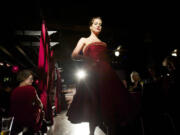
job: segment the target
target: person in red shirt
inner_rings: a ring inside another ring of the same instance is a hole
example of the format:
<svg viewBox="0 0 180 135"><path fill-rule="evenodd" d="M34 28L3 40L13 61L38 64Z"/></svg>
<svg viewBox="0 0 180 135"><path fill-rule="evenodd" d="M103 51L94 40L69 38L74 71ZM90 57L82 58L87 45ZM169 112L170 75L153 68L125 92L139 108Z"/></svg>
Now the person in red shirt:
<svg viewBox="0 0 180 135"><path fill-rule="evenodd" d="M22 130L27 129L31 132L33 133L37 131L38 131L41 121L43 105L40 100L37 93L35 88L32 86L33 80L33 72L29 70L21 70L17 75L17 81L19 82L19 86L18 86L12 91L10 99L10 113L13 117L14 115L14 122L12 130L12 134L15 134L22 131Z"/></svg>

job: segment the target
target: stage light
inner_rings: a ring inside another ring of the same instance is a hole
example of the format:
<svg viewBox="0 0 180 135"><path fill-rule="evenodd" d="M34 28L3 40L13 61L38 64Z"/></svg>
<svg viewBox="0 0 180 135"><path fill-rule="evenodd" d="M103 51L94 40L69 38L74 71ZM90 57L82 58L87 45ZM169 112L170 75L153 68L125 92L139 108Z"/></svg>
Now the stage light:
<svg viewBox="0 0 180 135"><path fill-rule="evenodd" d="M120 54L120 52L116 50L114 53L117 58Z"/></svg>
<svg viewBox="0 0 180 135"><path fill-rule="evenodd" d="M3 66L5 64L2 62L0 62L0 66Z"/></svg>
<svg viewBox="0 0 180 135"><path fill-rule="evenodd" d="M177 53L175 52L171 53L172 56L177 57Z"/></svg>
<svg viewBox="0 0 180 135"><path fill-rule="evenodd" d="M178 49L174 49L171 53L171 56L175 57L179 56L179 50Z"/></svg>
<svg viewBox="0 0 180 135"><path fill-rule="evenodd" d="M35 84L38 85L39 84L39 80L37 80L39 79L35 80Z"/></svg>
<svg viewBox="0 0 180 135"><path fill-rule="evenodd" d="M84 79L87 75L85 70L81 69L76 72L76 77L79 79Z"/></svg>
<svg viewBox="0 0 180 135"><path fill-rule="evenodd" d="M17 73L19 71L19 67L17 66L13 66L12 68L12 72L15 73Z"/></svg>

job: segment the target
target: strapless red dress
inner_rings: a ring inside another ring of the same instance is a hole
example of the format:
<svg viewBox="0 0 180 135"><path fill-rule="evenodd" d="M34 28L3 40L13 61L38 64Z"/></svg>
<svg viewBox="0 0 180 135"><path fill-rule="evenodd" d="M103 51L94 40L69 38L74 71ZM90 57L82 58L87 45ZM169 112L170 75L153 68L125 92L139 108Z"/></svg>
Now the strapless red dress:
<svg viewBox="0 0 180 135"><path fill-rule="evenodd" d="M93 42L86 47L83 55L88 57L92 60L85 62L83 67L87 72L87 76L84 80L78 81L76 89L76 94L73 99L73 101L68 110L67 114L68 118L72 123L89 122L99 122L103 121L110 124L116 122L124 124L134 119L138 113L138 107L133 100L127 89L126 89L116 73L111 66L108 60L107 52L106 43L102 42Z"/></svg>

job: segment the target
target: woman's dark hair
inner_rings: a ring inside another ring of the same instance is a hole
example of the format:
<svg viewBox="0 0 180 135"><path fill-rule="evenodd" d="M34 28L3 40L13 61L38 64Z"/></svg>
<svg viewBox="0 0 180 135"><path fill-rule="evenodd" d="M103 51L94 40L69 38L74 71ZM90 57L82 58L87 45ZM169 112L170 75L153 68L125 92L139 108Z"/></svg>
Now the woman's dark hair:
<svg viewBox="0 0 180 135"><path fill-rule="evenodd" d="M102 20L101 17L98 16L96 17L91 18L90 22L89 20L89 25L90 27L93 23L95 19L99 19Z"/></svg>
<svg viewBox="0 0 180 135"><path fill-rule="evenodd" d="M30 70L26 70L28 69L20 71L17 75L17 81L20 82L24 81L26 79L31 75L33 75L34 76L32 71Z"/></svg>

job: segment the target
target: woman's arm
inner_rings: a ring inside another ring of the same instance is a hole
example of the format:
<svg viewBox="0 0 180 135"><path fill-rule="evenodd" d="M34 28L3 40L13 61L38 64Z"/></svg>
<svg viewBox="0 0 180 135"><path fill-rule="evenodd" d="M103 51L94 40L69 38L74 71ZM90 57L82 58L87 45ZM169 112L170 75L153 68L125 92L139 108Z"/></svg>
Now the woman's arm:
<svg viewBox="0 0 180 135"><path fill-rule="evenodd" d="M84 45L85 47L85 41L86 39L85 38L81 38L78 42L76 46L71 55L71 58L75 60L83 60L84 61L85 60L87 62L93 62L93 60L89 57L82 55L79 54L81 50L83 50Z"/></svg>
<svg viewBox="0 0 180 135"><path fill-rule="evenodd" d="M35 89L35 96L34 96L32 105L34 106L38 106L39 108L43 109L43 105Z"/></svg>
<svg viewBox="0 0 180 135"><path fill-rule="evenodd" d="M36 95L36 99L35 97L36 102L41 109L43 109L43 105L37 93Z"/></svg>
<svg viewBox="0 0 180 135"><path fill-rule="evenodd" d="M83 48L85 44L85 38L81 38L78 42L76 46L71 55L71 58L76 60L80 60L84 58L83 56L79 54L80 52Z"/></svg>

